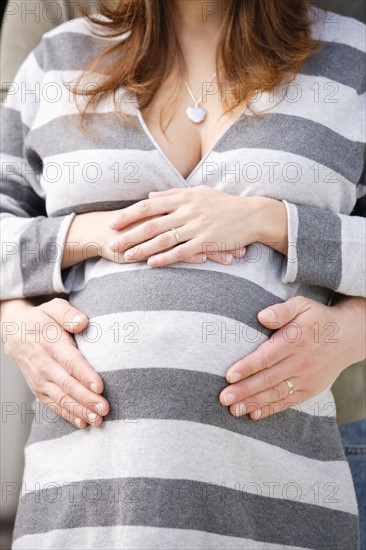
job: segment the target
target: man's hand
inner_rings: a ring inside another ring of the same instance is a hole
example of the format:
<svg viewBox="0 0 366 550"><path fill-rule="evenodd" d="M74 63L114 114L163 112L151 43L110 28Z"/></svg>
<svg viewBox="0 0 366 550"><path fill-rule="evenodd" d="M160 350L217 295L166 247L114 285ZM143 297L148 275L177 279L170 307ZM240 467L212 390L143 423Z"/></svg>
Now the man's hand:
<svg viewBox="0 0 366 550"><path fill-rule="evenodd" d="M236 363L228 371L226 376L231 385L221 392L220 400L223 405L230 406L230 412L235 416L249 414L252 419L263 418L309 399L320 393L330 386L344 369L365 357L365 334L366 330L365 299L348 297L331 307L298 295L281 304L276 304L258 314L259 321L265 326L276 331L271 338L259 346L257 350ZM286 379L293 383L293 392L290 396L289 388Z"/></svg>
<svg viewBox="0 0 366 550"><path fill-rule="evenodd" d="M78 333L85 329L88 324L87 316L69 304L67 300L55 298L38 306L34 306L22 299L1 302L1 329L4 351L21 369L27 383L33 394L51 408L54 412L79 428L84 428L88 423L98 427L102 422L102 417L109 412L109 404L101 394L103 390L103 382L100 376L87 362L79 351L71 333ZM36 334L29 334L32 329Z"/></svg>

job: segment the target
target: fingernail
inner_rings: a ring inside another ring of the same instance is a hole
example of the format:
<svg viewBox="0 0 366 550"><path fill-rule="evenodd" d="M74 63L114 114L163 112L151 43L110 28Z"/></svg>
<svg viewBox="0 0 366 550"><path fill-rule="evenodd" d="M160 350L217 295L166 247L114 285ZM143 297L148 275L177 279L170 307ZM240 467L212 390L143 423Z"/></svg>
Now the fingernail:
<svg viewBox="0 0 366 550"><path fill-rule="evenodd" d="M261 417L262 413L261 409L257 409L255 412L255 418L258 419Z"/></svg>
<svg viewBox="0 0 366 550"><path fill-rule="evenodd" d="M88 419L89 421L93 421L96 420L97 416L97 414L92 412L91 412L89 413L88 414Z"/></svg>
<svg viewBox="0 0 366 550"><path fill-rule="evenodd" d="M98 393L98 389L96 384L95 383L91 383L90 386L91 391L96 392L94 393Z"/></svg>
<svg viewBox="0 0 366 550"><path fill-rule="evenodd" d="M112 218L108 223L109 227L114 228L117 224L118 220L117 222L117 218Z"/></svg>
<svg viewBox="0 0 366 550"><path fill-rule="evenodd" d="M147 264L151 267L156 267L157 263L155 259L153 259L149 258L147 262Z"/></svg>
<svg viewBox="0 0 366 550"><path fill-rule="evenodd" d="M225 264L229 264L232 263L234 256L230 254L226 254L225 257Z"/></svg>
<svg viewBox="0 0 366 550"><path fill-rule="evenodd" d="M131 249L133 250L129 250L124 253L124 258L127 262L128 261L132 260L135 253L136 253L137 249Z"/></svg>
<svg viewBox="0 0 366 550"><path fill-rule="evenodd" d="M75 423L79 429L81 426L81 420L79 418L75 418Z"/></svg>
<svg viewBox="0 0 366 550"><path fill-rule="evenodd" d="M262 316L266 317L267 320L271 322L277 321L276 320L276 316L275 312L271 309L266 309L261 312Z"/></svg>
<svg viewBox="0 0 366 550"><path fill-rule="evenodd" d="M240 402L235 404L235 415L237 416L241 416L245 414L246 412L246 405Z"/></svg>
<svg viewBox="0 0 366 550"><path fill-rule="evenodd" d="M114 240L109 243L109 249L113 250L117 250L118 248L118 241Z"/></svg>
<svg viewBox="0 0 366 550"><path fill-rule="evenodd" d="M240 374L238 373L234 373L229 376L229 380L232 384L233 383L240 381L242 378Z"/></svg>
<svg viewBox="0 0 366 550"><path fill-rule="evenodd" d="M225 393L223 399L225 405L228 406L229 406L235 402L236 398L234 394L230 393Z"/></svg>
<svg viewBox="0 0 366 550"><path fill-rule="evenodd" d="M103 414L103 403L99 403L95 404L95 407L98 413L98 414L102 416Z"/></svg>
<svg viewBox="0 0 366 550"><path fill-rule="evenodd" d="M206 262L207 260L207 256L205 253L202 258L202 262Z"/></svg>

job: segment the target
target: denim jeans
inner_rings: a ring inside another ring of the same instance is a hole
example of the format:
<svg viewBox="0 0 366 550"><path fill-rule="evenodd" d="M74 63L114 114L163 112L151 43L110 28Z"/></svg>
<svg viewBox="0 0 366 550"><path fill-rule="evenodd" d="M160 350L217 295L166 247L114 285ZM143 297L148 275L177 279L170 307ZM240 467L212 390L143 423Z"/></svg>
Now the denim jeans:
<svg viewBox="0 0 366 550"><path fill-rule="evenodd" d="M358 503L360 524L360 550L366 550L366 417L361 420L338 426L339 428L344 448L350 467L354 483Z"/></svg>

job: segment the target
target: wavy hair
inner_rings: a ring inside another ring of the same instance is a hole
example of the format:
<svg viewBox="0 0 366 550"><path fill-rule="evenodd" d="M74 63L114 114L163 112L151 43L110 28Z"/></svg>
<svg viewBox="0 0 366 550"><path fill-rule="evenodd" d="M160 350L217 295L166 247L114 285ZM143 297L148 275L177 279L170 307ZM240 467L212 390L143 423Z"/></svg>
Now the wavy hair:
<svg viewBox="0 0 366 550"><path fill-rule="evenodd" d="M227 0L225 9L222 14L222 21L216 57L216 70L218 81L226 85L218 88L225 107L225 114L242 105L246 105L259 92L272 92L278 85L292 81L307 58L321 47L321 41L313 39L311 30L312 20L309 12L310 0ZM89 92L81 119L82 126L85 114L91 104L95 104L110 93L115 95L123 89L122 100L125 94L134 93L141 110L147 107L172 69L177 69L178 78L183 81L186 74L186 67L180 44L174 31L173 0L98 0L98 14L89 14L81 4L82 14L91 22L95 36L114 38L112 43L88 64L83 75L96 72L102 76ZM116 111L127 121L118 101L114 100ZM72 92L79 94L83 93L77 86ZM226 93L228 88L234 89L234 93ZM181 90L177 81L176 90ZM162 112L159 120L162 127Z"/></svg>

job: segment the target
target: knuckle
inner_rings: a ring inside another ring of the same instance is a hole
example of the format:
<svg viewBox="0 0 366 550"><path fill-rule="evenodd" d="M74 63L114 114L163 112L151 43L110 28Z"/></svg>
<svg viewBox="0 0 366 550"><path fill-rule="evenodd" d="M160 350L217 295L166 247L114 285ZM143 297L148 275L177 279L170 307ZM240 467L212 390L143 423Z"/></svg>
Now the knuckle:
<svg viewBox="0 0 366 550"><path fill-rule="evenodd" d="M291 298L291 303L295 305L301 305L307 302L307 298L301 295L298 295Z"/></svg>
<svg viewBox="0 0 366 550"><path fill-rule="evenodd" d="M47 363L41 363L38 368L40 375L44 378L46 378L48 376L49 372L49 368Z"/></svg>
<svg viewBox="0 0 366 550"><path fill-rule="evenodd" d="M273 375L269 372L265 372L263 376L264 376L264 381L267 387L273 388L275 385L275 380Z"/></svg>
<svg viewBox="0 0 366 550"><path fill-rule="evenodd" d="M152 220L151 220L147 222L143 225L144 235L148 237L156 234L157 230L157 225L156 221Z"/></svg>
<svg viewBox="0 0 366 550"><path fill-rule="evenodd" d="M158 237L158 242L159 246L166 247L170 246L170 239L168 234L166 233L162 234Z"/></svg>
<svg viewBox="0 0 366 550"><path fill-rule="evenodd" d="M295 305L303 310L307 309L312 306L314 302L309 298L304 296L302 296L301 295L293 298L294 302Z"/></svg>
<svg viewBox="0 0 366 550"><path fill-rule="evenodd" d="M182 260L186 257L186 253L184 249L181 247L177 247L174 254L176 259L178 260Z"/></svg>
<svg viewBox="0 0 366 550"><path fill-rule="evenodd" d="M283 397L282 393L281 388L280 386L275 386L273 389L273 395L275 399L275 401L279 402L282 398Z"/></svg>
<svg viewBox="0 0 366 550"><path fill-rule="evenodd" d="M66 372L69 374L73 373L75 366L75 361L73 357L69 356L65 358L63 362L63 366Z"/></svg>
<svg viewBox="0 0 366 550"><path fill-rule="evenodd" d="M66 377L63 381L61 385L63 391L67 394L69 394L72 389L73 383L73 382L72 378L68 377Z"/></svg>
<svg viewBox="0 0 366 550"><path fill-rule="evenodd" d="M192 218L197 215L198 211L198 207L197 204L193 203L191 203L186 205L185 210L186 215L190 218Z"/></svg>
<svg viewBox="0 0 366 550"><path fill-rule="evenodd" d="M85 406L90 404L93 402L90 400L90 396L87 392L83 392L80 397L80 403L84 405Z"/></svg>
<svg viewBox="0 0 366 550"><path fill-rule="evenodd" d="M261 361L264 369L268 369L273 365L272 358L269 352L266 352L263 356Z"/></svg>
<svg viewBox="0 0 366 550"><path fill-rule="evenodd" d="M69 398L67 394L63 392L58 396L57 401L57 405L62 409L66 408L68 403Z"/></svg>
<svg viewBox="0 0 366 550"><path fill-rule="evenodd" d="M60 305L64 303L65 302L62 298L56 297L49 301L51 302L48 303L55 305Z"/></svg>
<svg viewBox="0 0 366 550"><path fill-rule="evenodd" d="M144 213L148 213L150 209L150 203L148 199L147 199L140 201L137 205L138 211Z"/></svg>

